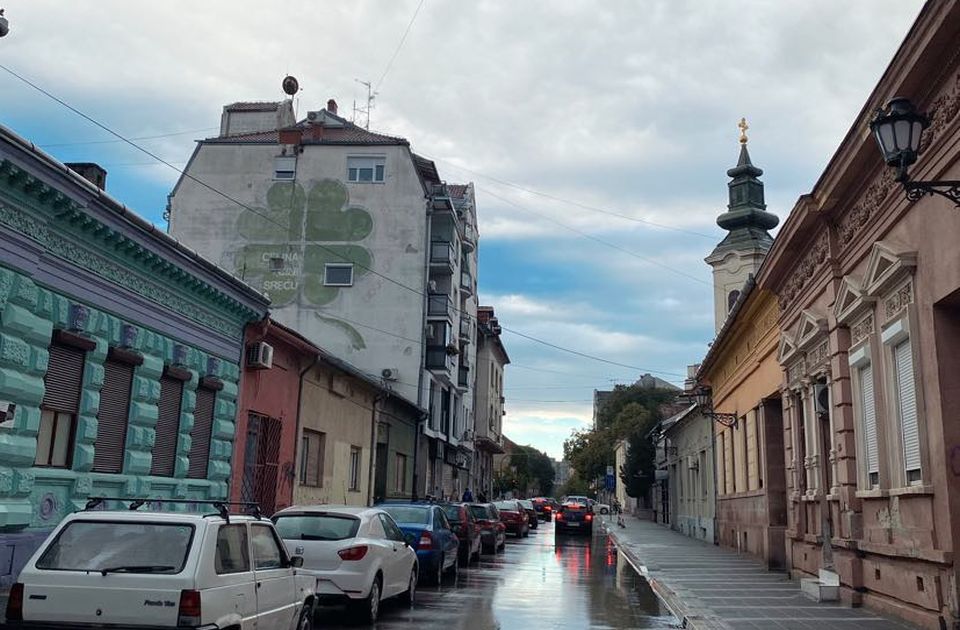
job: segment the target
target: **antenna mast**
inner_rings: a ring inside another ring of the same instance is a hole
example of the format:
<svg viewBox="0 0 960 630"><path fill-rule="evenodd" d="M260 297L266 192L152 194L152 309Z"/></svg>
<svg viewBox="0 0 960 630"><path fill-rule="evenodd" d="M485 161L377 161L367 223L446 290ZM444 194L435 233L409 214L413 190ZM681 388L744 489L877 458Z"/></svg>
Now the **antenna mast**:
<svg viewBox="0 0 960 630"><path fill-rule="evenodd" d="M365 115L365 129L369 130L371 109L372 110L374 106L374 101L378 93L374 91L371 82L355 79L356 82L366 87L367 91L366 104L366 108L358 108L355 100L353 107L353 117L356 121L358 113Z"/></svg>

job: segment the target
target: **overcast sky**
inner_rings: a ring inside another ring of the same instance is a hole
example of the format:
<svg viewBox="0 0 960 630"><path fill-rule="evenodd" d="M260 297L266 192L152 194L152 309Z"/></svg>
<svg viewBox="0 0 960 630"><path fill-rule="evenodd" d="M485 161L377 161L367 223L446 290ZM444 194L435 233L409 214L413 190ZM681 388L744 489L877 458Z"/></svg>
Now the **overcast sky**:
<svg viewBox="0 0 960 630"><path fill-rule="evenodd" d="M723 235L713 220L726 206L726 169L736 164L737 121L748 118L752 160L763 169L768 208L783 220L799 195L809 191L894 53L923 4L918 0L687 1L679 0L587 1L425 0L391 66L391 60L420 0L330 2L178 2L1 0L12 30L0 43L0 61L121 133L145 139L142 144L179 167L185 164L197 138L216 134L223 105L237 100L279 100L282 76L293 73L303 88L297 104L300 114L336 98L342 115L366 97L358 78L379 86L370 129L408 138L414 150L437 161L441 176L450 182L475 181L478 193L481 298L513 330L639 369L624 368L573 356L506 332L503 339L513 363L507 371L506 435L560 457L565 436L590 422L592 390L634 380L644 371L681 383L686 365L700 360L713 336L711 274L703 259ZM96 161L107 167L110 193L158 224L176 175L0 70L0 121L65 161Z"/></svg>

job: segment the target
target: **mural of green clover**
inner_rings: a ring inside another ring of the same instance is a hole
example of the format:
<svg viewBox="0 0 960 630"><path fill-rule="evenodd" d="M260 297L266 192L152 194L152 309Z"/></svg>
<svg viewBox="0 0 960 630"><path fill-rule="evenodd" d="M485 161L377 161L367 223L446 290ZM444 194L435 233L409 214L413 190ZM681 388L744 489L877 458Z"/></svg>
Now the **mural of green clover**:
<svg viewBox="0 0 960 630"><path fill-rule="evenodd" d="M272 185L266 194L267 208L243 211L237 221L238 232L247 241L234 256L235 270L243 279L259 287L269 295L275 307L286 306L302 298L308 306L321 306L328 304L336 298L341 288L323 285L325 263L354 262L354 279L365 276L373 262L371 252L359 245L351 244L364 239L372 232L373 220L370 214L362 208L350 206L347 188L339 181L326 179L315 183L307 194L299 183L279 182Z"/></svg>

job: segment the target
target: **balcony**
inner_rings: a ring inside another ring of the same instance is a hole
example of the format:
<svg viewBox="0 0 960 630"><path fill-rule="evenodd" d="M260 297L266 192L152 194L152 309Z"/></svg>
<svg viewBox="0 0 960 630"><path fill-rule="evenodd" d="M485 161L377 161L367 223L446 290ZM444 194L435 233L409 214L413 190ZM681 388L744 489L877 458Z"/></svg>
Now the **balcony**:
<svg viewBox="0 0 960 630"><path fill-rule="evenodd" d="M473 337L473 327L470 317L463 316L460 321L459 338L461 342L469 342Z"/></svg>
<svg viewBox="0 0 960 630"><path fill-rule="evenodd" d="M437 270L448 274L453 272L456 264L455 248L451 242L438 240L431 243L430 260L431 270Z"/></svg>
<svg viewBox="0 0 960 630"><path fill-rule="evenodd" d="M426 353L426 367L428 370L449 372L453 368L454 360L453 355L450 355L446 346L432 345L428 345Z"/></svg>
<svg viewBox="0 0 960 630"><path fill-rule="evenodd" d="M469 367L461 365L458 372L458 387L463 388L469 388Z"/></svg>
<svg viewBox="0 0 960 630"><path fill-rule="evenodd" d="M477 231L475 227L469 223L465 223L464 225L463 244L464 250L468 252L472 252L476 249L477 241Z"/></svg>
<svg viewBox="0 0 960 630"><path fill-rule="evenodd" d="M431 206L434 211L446 211L452 213L454 212L454 206L446 184L436 184L431 187L430 194Z"/></svg>
<svg viewBox="0 0 960 630"><path fill-rule="evenodd" d="M452 324L453 318L453 303L448 295L439 293L432 293L428 295L428 301L427 314L428 318L443 318L449 320Z"/></svg>
<svg viewBox="0 0 960 630"><path fill-rule="evenodd" d="M472 296L474 294L473 281L472 275L467 271L461 271L461 279L460 286L461 290Z"/></svg>

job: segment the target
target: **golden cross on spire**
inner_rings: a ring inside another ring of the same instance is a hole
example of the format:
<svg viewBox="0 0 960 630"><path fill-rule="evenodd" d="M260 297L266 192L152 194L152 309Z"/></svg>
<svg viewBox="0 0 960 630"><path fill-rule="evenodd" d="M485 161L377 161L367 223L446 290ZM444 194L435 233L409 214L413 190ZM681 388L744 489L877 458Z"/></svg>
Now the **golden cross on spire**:
<svg viewBox="0 0 960 630"><path fill-rule="evenodd" d="M746 134L747 129L749 129L746 119L742 117L740 121L737 126L740 130L740 134L739 139L740 144L745 144L748 142L748 138Z"/></svg>

